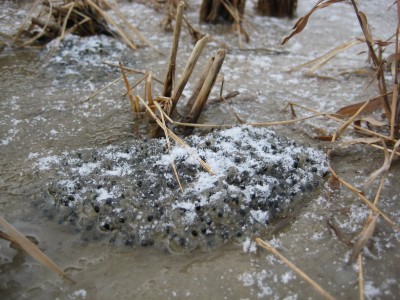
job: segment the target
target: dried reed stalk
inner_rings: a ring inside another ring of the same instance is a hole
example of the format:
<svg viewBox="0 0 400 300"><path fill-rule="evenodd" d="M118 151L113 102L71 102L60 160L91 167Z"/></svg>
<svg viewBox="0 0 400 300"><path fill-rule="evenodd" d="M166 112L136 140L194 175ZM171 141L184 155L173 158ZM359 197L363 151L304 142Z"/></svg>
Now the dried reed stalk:
<svg viewBox="0 0 400 300"><path fill-rule="evenodd" d="M350 116L354 114L360 107L364 105L365 102L369 102L369 104L364 108L364 112L370 112L375 111L379 108L381 108L383 104L382 102L383 100L382 95L378 96L370 99L369 100L353 104L341 108L335 113L337 114L345 116ZM386 95L388 96L392 94L392 92L390 92Z"/></svg>
<svg viewBox="0 0 400 300"><path fill-rule="evenodd" d="M107 1L103 0L107 6L111 8L115 13L123 22L130 31L136 34L136 35L144 44L149 46L154 50L159 53L161 53L158 49L143 36L140 31L136 28L128 21L119 8L116 3L112 1L111 4Z"/></svg>
<svg viewBox="0 0 400 300"><path fill-rule="evenodd" d="M121 76L111 82L105 86L89 96L83 100L78 103L78 104L82 104L89 101L90 100L108 88L120 80L124 78L122 75Z"/></svg>
<svg viewBox="0 0 400 300"><path fill-rule="evenodd" d="M174 32L172 49L169 61L166 78L165 80L164 89L162 95L165 97L171 97L172 92L174 85L175 75L176 61L177 53L179 42L181 30L183 11L184 3L185 2L181 1L178 6L177 10L176 17Z"/></svg>
<svg viewBox="0 0 400 300"><path fill-rule="evenodd" d="M184 121L188 123L196 123L207 100L214 84L218 74L221 68L225 57L226 51L225 49L220 49L217 54L209 71L206 77L203 85L190 111L188 115L183 118ZM188 127L190 128L185 129L185 134L189 134L193 131L193 127Z"/></svg>
<svg viewBox="0 0 400 300"><path fill-rule="evenodd" d="M171 98L172 100L172 108L170 114L173 113L177 103L182 94L183 91L192 73L201 54L204 48L210 37L211 36L207 35L199 40L196 44L187 62L180 78L177 84L173 90Z"/></svg>
<svg viewBox="0 0 400 300"><path fill-rule="evenodd" d="M166 127L160 119L156 116L152 110L144 100L139 96L137 96L139 100L142 104L147 110L150 115L164 131L167 131L170 137L174 139L176 143L177 143L183 148L194 158L198 161L199 161L200 165L211 175L215 175L215 174L211 167L199 157L199 155L191 148L180 138L175 134L167 127Z"/></svg>
<svg viewBox="0 0 400 300"><path fill-rule="evenodd" d="M124 70L130 72L128 73L133 73L145 75L146 75L146 77L149 72L145 70L141 70L135 69L129 67L123 66ZM119 65L104 61L101 58L102 63L106 65L114 67L118 67L119 69ZM154 76L152 76L152 80L163 85L164 85L164 82L156 77Z"/></svg>
<svg viewBox="0 0 400 300"><path fill-rule="evenodd" d="M360 11L359 11L355 0L351 0L352 4L361 28L365 37L365 41L369 50L369 54L372 60L374 65L377 70L381 69L380 70L377 77L379 90L382 95L387 95L386 82L384 74L382 67L380 69L381 64L381 60L377 55L373 46L374 45L374 41L370 32L367 19L365 15ZM388 120L391 121L391 106L390 108L388 97L384 96L383 101L386 114Z"/></svg>
<svg viewBox="0 0 400 300"><path fill-rule="evenodd" d="M369 135L375 136L383 139L396 142L396 140L394 140L388 136L383 135L371 130L352 124L351 127L358 130L358 131L363 132ZM317 114L319 113L319 112L315 110L296 103L291 102L287 105L292 105ZM330 119L338 122L345 123L345 121L341 120L341 119L334 116L333 114L325 113L323 116Z"/></svg>
<svg viewBox="0 0 400 300"><path fill-rule="evenodd" d="M59 275L60 276L74 283L76 283L70 278L47 256L34 244L9 223L0 215L0 225L4 227L13 241L17 243L23 250L35 259L40 263Z"/></svg>
<svg viewBox="0 0 400 300"><path fill-rule="evenodd" d="M332 300L336 299L331 295L319 285L300 269L285 257L275 248L270 245L266 242L259 238L256 238L256 243L261 247L267 250L273 254L277 257L283 262L292 270L305 280L306 282L310 284L312 288L320 294L323 298L331 300Z"/></svg>
<svg viewBox="0 0 400 300"><path fill-rule="evenodd" d="M156 107L160 114L161 120L164 126L163 128L166 141L169 152L171 152L171 146L169 138L169 136L166 123L165 120L163 110L159 104L157 103L159 102L154 102L155 107ZM184 193L184 190L181 184L177 170L174 161L172 161L171 165L173 169L173 171L179 186L182 193Z"/></svg>
<svg viewBox="0 0 400 300"><path fill-rule="evenodd" d="M358 274L359 292L359 298L360 300L364 300L364 288L363 271L362 258L362 254L360 253L358 257Z"/></svg>
<svg viewBox="0 0 400 300"><path fill-rule="evenodd" d="M356 40L352 40L343 44L342 44L330 51L317 58L314 59L308 62L295 67L289 70L288 72L292 72L297 71L301 69L309 67L309 68L306 73L307 75L311 75L329 61L340 53L358 44L362 43L363 42L357 39Z"/></svg>
<svg viewBox="0 0 400 300"><path fill-rule="evenodd" d="M378 218L379 214L375 212L371 212L366 221L361 232L358 234L357 239L353 247L352 252L350 256L349 261L350 264L356 261L357 257L359 257L361 251L368 242L372 236L374 232Z"/></svg>
<svg viewBox="0 0 400 300"><path fill-rule="evenodd" d="M96 4L91 0L86 0L87 3L95 10L109 23L116 29L118 33L126 44L135 51L138 48L128 36L126 32L119 27L115 21Z"/></svg>
<svg viewBox="0 0 400 300"><path fill-rule="evenodd" d="M126 77L124 69L121 61L119 61L119 66L122 74L129 98L131 106L133 113L137 114L140 112L140 108L138 104L135 100L131 92L131 89L128 81Z"/></svg>
<svg viewBox="0 0 400 300"><path fill-rule="evenodd" d="M400 227L392 220L365 197L363 191L359 190L343 179L337 175L333 168L329 165L328 167L333 177L335 177L339 182L345 186L351 191L357 195L371 210L377 213L390 225L397 231L400 232Z"/></svg>
<svg viewBox="0 0 400 300"><path fill-rule="evenodd" d="M22 44L22 47L32 44L34 42L44 35L45 35L48 24L50 23L53 10L53 6L52 1L48 0L49 8L49 10L48 15L43 27L42 27L40 32L30 39L26 41Z"/></svg>
<svg viewBox="0 0 400 300"><path fill-rule="evenodd" d="M187 114L189 113L191 108L192 108L195 101L202 87L211 67L213 63L214 59L213 57L210 57L204 67L203 70L196 83L191 96L187 102L184 109L184 113Z"/></svg>
<svg viewBox="0 0 400 300"><path fill-rule="evenodd" d="M368 106L369 102L370 101L366 101L353 115L353 116L348 119L345 123L343 123L341 127L333 134L332 141L336 141L344 130L346 130L348 126L350 126L358 116L358 115L362 113L364 109Z"/></svg>

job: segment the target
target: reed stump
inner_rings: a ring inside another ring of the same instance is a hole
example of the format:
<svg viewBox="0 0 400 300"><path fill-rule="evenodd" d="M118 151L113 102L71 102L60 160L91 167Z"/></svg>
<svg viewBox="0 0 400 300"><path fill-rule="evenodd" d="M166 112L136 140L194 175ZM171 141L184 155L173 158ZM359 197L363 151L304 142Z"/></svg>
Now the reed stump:
<svg viewBox="0 0 400 300"><path fill-rule="evenodd" d="M231 12L226 8L228 7L238 11L240 16L242 16L244 12L246 0L203 0L200 11L200 21L207 23L215 23L219 22L224 21L232 23L234 22L234 18L232 15L232 10Z"/></svg>
<svg viewBox="0 0 400 300"><path fill-rule="evenodd" d="M297 0L259 0L258 3L257 7L257 11L261 14L265 16L269 16L282 18L287 17L291 18L295 16L297 5Z"/></svg>

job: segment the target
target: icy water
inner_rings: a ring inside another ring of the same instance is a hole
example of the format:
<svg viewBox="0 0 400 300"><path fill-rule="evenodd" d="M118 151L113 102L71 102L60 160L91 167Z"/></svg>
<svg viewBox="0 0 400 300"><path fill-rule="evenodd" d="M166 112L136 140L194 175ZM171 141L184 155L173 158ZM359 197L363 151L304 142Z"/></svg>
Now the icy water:
<svg viewBox="0 0 400 300"><path fill-rule="evenodd" d="M120 58L125 65L136 69L153 71L154 76L163 79L172 38L171 33L162 32L159 25L165 15L141 4L124 2L121 7L135 26L156 46L160 53L145 47L133 52L116 40L106 37L79 38L71 36L59 44L53 43L42 50L3 48L0 54L1 152L0 203L1 215L22 232L37 239L39 247L71 276L77 283L73 285L62 280L32 259L9 247L9 243L0 241L0 297L6 299L153 299L157 298L236 299L319 299L318 295L300 278L266 251L256 248L252 235L209 251L194 250L189 253L167 253L156 247L124 247L109 243L110 236L102 232L85 238L81 228L70 225L44 211L38 200L45 183L38 162L57 156L67 155L78 149L120 145L147 133L147 128L132 117L128 99L121 96L124 90L121 81L89 101L83 102L88 96L120 76L119 69L103 65L99 59L114 63ZM305 77L301 72L287 73L288 69L308 61L353 38L362 36L351 5L342 4L331 7L312 16L305 31L291 40L285 48L278 46L295 21L256 16L249 0L247 11L251 41L240 51L236 35L229 32L229 27L198 24L197 15L199 1L189 1L188 18L205 33L209 33L216 39L206 47L193 78L209 56L214 55L223 44L229 49L221 71L224 76L224 92L239 91L240 95L230 101L230 105L211 102L202 114L201 122L225 124L237 123L233 111L245 122L264 122L290 119L290 111L282 109L291 101L321 111L334 112L341 106L366 99L378 93L369 78L355 75L352 71L367 66L364 44L348 50L324 66L318 73L333 78L326 79ZM344 188L332 191L327 184L320 191L307 197L298 215L287 218L287 224L269 242L339 300L358 298L357 267L346 263L351 249L339 240L326 224L329 219L350 235L359 231L369 212L359 199ZM368 299L398 299L400 295L399 243L400 234L380 219L373 238L364 251L364 269L365 293ZM340 175L360 188L367 176L382 164L382 154L364 147L352 147L344 150L336 149L331 164ZM374 36L384 40L390 37L396 25L396 13L387 1L359 1L360 9L366 13ZM273 129L297 142L325 150L336 145L314 141L310 138L318 133L317 127L332 130L338 125L318 118L313 121ZM400 205L397 187L399 180L399 163L395 162L388 177L379 207L399 225L400 221ZM1 3L2 31L9 34L14 30L10 25L21 19L27 8L23 5L19 13L7 16L20 8L21 4L6 1ZM184 28L178 55L178 76L193 46L192 40ZM313 6L313 0L299 2L298 15L303 15ZM191 80L184 93L185 98L189 97L195 82ZM153 95L160 94L161 86L154 83ZM45 174L51 179L57 170L53 168ZM372 199L375 192L375 187L366 193ZM218 96L219 91L216 87L210 98ZM142 75L133 75L131 81L139 80Z"/></svg>

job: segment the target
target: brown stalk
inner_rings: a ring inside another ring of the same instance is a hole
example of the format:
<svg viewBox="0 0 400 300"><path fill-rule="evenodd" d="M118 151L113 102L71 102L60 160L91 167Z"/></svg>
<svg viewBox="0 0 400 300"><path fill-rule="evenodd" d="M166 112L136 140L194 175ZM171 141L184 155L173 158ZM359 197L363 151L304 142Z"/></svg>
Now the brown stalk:
<svg viewBox="0 0 400 300"><path fill-rule="evenodd" d="M360 254L362 249L364 248L372 236L374 232L379 214L375 212L371 212L370 216L368 217L360 234L358 235L357 240L354 245L350 256L349 261L350 264L354 262Z"/></svg>
<svg viewBox="0 0 400 300"><path fill-rule="evenodd" d="M292 33L288 36L284 38L283 42L280 44L282 45L286 44L293 36L298 34L303 31L306 26L308 22L309 17L317 10L320 9L327 7L335 3L343 2L345 0L319 0L315 6L305 15L299 19L293 27L292 29Z"/></svg>
<svg viewBox="0 0 400 300"><path fill-rule="evenodd" d="M48 0L49 8L49 10L47 18L43 27L42 26L42 30L40 32L30 39L24 42L22 46L30 45L31 44L35 41L41 37L46 33L46 29L51 20L52 13L53 9L52 1Z"/></svg>
<svg viewBox="0 0 400 300"><path fill-rule="evenodd" d="M123 65L124 70L133 73L145 75L147 76L148 72L144 70L139 70L131 68L124 66ZM119 67L119 65L104 61L101 58L102 63L106 65L115 67ZM153 80L163 85L165 83L156 77L152 76L152 80Z"/></svg>
<svg viewBox="0 0 400 300"><path fill-rule="evenodd" d="M193 106L194 103L202 87L212 65L214 60L214 57L210 57L204 67L203 70L196 83L191 96L187 102L184 109L184 113L187 114Z"/></svg>
<svg viewBox="0 0 400 300"><path fill-rule="evenodd" d="M361 106L363 106L366 101L353 104L341 108L335 113L337 114L345 116L350 116L354 114ZM370 103L364 108L364 112L371 112L377 110L377 109L382 107L383 95L382 95L366 100ZM385 95L387 96L392 94L392 92L390 92Z"/></svg>
<svg viewBox="0 0 400 300"><path fill-rule="evenodd" d="M225 49L220 49L217 54L209 71L206 77L203 85L188 115L183 118L183 122L184 121L188 123L196 123L207 100L214 84L218 74L222 66L225 57L226 51ZM185 132L185 134L189 134L194 128L188 128Z"/></svg>
<svg viewBox="0 0 400 300"><path fill-rule="evenodd" d="M391 137L395 138L399 138L399 119L400 115L399 94L398 72L399 60L399 42L400 20L400 2L396 0L397 4L398 21L396 31L395 55L394 64L394 74L393 93L391 111L393 112L391 116Z"/></svg>
<svg viewBox="0 0 400 300"><path fill-rule="evenodd" d="M104 3L114 11L116 15L120 18L129 30L136 34L139 39L145 44L149 46L154 50L159 53L162 53L144 37L139 30L132 25L126 18L121 11L115 2L110 2L113 4L108 3L107 1L103 0Z"/></svg>
<svg viewBox="0 0 400 300"><path fill-rule="evenodd" d="M244 123L245 125L257 127L265 127L269 126L286 125L291 124L309 119L323 115L324 114L317 114L310 116L296 119L284 121L263 122L257 123ZM203 128L230 128L238 125L236 124L197 124L181 122L173 121L171 119L171 123L174 125L182 126L186 127Z"/></svg>
<svg viewBox="0 0 400 300"><path fill-rule="evenodd" d="M306 63L300 65L293 68L288 71L289 72L297 71L304 68L309 67L309 68L306 73L307 75L311 75L329 61L343 51L356 45L361 43L361 41L357 39L356 40L352 40L343 44L342 44L330 51L317 58L314 59Z"/></svg>
<svg viewBox="0 0 400 300"><path fill-rule="evenodd" d="M178 6L177 10L176 17L174 32L172 49L170 57L165 81L164 88L162 95L165 97L171 97L174 85L175 75L176 61L177 53L179 42L181 30L183 11L184 3L185 2L181 1Z"/></svg>
<svg viewBox="0 0 400 300"><path fill-rule="evenodd" d="M191 148L180 138L166 126L161 122L161 121L154 113L145 101L139 96L137 96L139 100L142 104L147 110L150 115L164 131L167 131L170 137L171 137L183 148L193 157L198 161L199 161L200 165L211 175L215 175L215 174L211 167L199 157L197 153Z"/></svg>
<svg viewBox="0 0 400 300"><path fill-rule="evenodd" d="M124 78L123 77L122 75L116 79L105 86L89 96L83 100L78 103L79 104L85 103L86 102L90 100L99 94L103 91L105 90L120 80Z"/></svg>
<svg viewBox="0 0 400 300"><path fill-rule="evenodd" d="M132 109L133 112L137 114L138 113L140 112L140 107L137 106L133 96L131 92L131 89L128 81L121 61L119 61L119 66L122 74L129 98Z"/></svg>
<svg viewBox="0 0 400 300"><path fill-rule="evenodd" d="M389 137L378 133L368 129L352 124L351 127L365 133L369 135L375 136L383 139L396 142L396 141ZM292 101L290 104L311 112L318 114L319 112L311 108L306 107L296 103L292 103ZM330 119L339 122L344 123L346 122L336 117L331 114L323 114L323 116Z"/></svg>
<svg viewBox="0 0 400 300"><path fill-rule="evenodd" d="M369 177L367 179L364 184L364 189L367 189L377 177L388 170L390 166L390 156L386 145L384 141L382 139L382 142L384 150L384 162L382 166L378 169L371 173Z"/></svg>
<svg viewBox="0 0 400 300"><path fill-rule="evenodd" d="M91 0L86 0L87 4L89 5L98 13L109 23L115 27L118 33L128 46L135 50L137 49L136 45L133 42L127 35L127 33L119 27L113 19L96 4Z"/></svg>
<svg viewBox="0 0 400 300"><path fill-rule="evenodd" d="M146 87L145 87L148 99L149 106L151 107L153 104L153 100L151 86L152 77L152 73L151 70L148 74L146 81Z"/></svg>
<svg viewBox="0 0 400 300"><path fill-rule="evenodd" d="M204 48L210 37L211 36L207 35L199 40L196 44L188 60L180 78L177 84L173 90L171 98L172 100L172 108L170 114L173 113L177 103L182 94L183 91L192 73L201 54Z"/></svg>
<svg viewBox="0 0 400 300"><path fill-rule="evenodd" d="M365 37L365 41L369 50L370 55L374 64L375 68L379 69L381 63L373 47L374 42L370 33L366 16L361 12L359 11L355 0L351 0L354 10L356 14L364 35ZM387 95L386 83L384 74L383 70L377 75L378 86L382 95ZM388 97L384 96L383 100L384 104L385 113L388 120L391 120L391 109L389 103Z"/></svg>
<svg viewBox="0 0 400 300"><path fill-rule="evenodd" d="M66 26L67 28L67 23L70 17L71 13L73 10L75 6L75 2L72 2L68 4L63 7L68 7L68 11L64 19L61 31L60 39L63 39L65 34Z"/></svg>
<svg viewBox="0 0 400 300"><path fill-rule="evenodd" d="M26 24L28 23L35 10L38 6L41 1L42 0L38 0L34 2L29 12L22 23L22 24L13 38L13 43L16 44L23 32L24 32Z"/></svg>
<svg viewBox="0 0 400 300"><path fill-rule="evenodd" d="M354 115L345 122L334 134L332 138L332 141L336 141L344 130L346 130L346 128L352 124L359 114L368 106L369 102L370 101L366 101L354 114Z"/></svg>
<svg viewBox="0 0 400 300"><path fill-rule="evenodd" d="M76 283L66 275L52 260L48 257L34 244L9 223L0 215L0 225L4 227L10 237L27 253L43 265L50 269L52 271L56 273L60 276L74 283Z"/></svg>
<svg viewBox="0 0 400 300"><path fill-rule="evenodd" d="M353 186L337 175L330 165L329 164L329 169L331 173L339 182L345 186L359 197L371 210L377 213L389 224L397 231L400 232L400 227L385 214L372 203L364 196L364 193Z"/></svg>
<svg viewBox="0 0 400 300"><path fill-rule="evenodd" d="M364 288L363 271L362 258L362 254L360 253L358 257L358 274L359 292L359 298L360 300L364 300Z"/></svg>
<svg viewBox="0 0 400 300"><path fill-rule="evenodd" d="M169 136L166 123L164 117L163 109L161 107L158 102L154 102L155 107L156 107L160 114L161 120L164 126L163 128L166 141L169 152L171 152L171 146L169 138ZM174 161L170 164L172 165L173 171L179 186L182 193L184 193L184 190L181 184L177 170Z"/></svg>
<svg viewBox="0 0 400 300"><path fill-rule="evenodd" d="M319 285L300 269L285 257L275 248L270 245L266 242L259 238L256 238L256 243L261 247L267 250L273 254L277 257L283 262L292 270L305 280L306 282L310 284L312 288L320 294L323 298L331 300L332 300L336 299L331 295Z"/></svg>
<svg viewBox="0 0 400 300"><path fill-rule="evenodd" d="M146 73L145 75L138 80L133 84L131 86L131 90L138 86L140 83L147 79L149 73ZM128 94L128 92L126 92L122 95L124 96Z"/></svg>

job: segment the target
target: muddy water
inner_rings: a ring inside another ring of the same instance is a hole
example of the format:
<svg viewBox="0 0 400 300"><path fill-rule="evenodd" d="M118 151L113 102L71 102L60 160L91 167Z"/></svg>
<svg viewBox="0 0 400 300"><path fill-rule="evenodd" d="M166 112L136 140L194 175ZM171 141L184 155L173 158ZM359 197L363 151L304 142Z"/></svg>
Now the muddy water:
<svg viewBox="0 0 400 300"><path fill-rule="evenodd" d="M76 227L61 224L33 205L31 200L38 197L39 186L36 164L39 159L80 148L117 144L144 134L147 129L131 116L128 100L121 96L124 87L119 83L89 101L81 103L88 96L119 76L118 70L100 64L99 52L104 60L115 62L120 57L126 65L138 69L152 70L157 77L163 78L172 34L161 32L158 26L164 15L142 5L123 3L124 11L132 21L157 47L161 54L147 48L142 48L134 52L127 49L119 42L105 37L86 39L69 38L58 46L54 44L43 50L4 48L0 54L1 159L0 200L1 215L25 234L36 237L40 248L66 270L77 283L73 285L58 278L36 262L11 248L8 243L0 240L0 297L6 299L121 299L188 298L211 299L236 298L317 299L318 295L301 279L265 251L257 250L250 241L240 244L230 243L211 252L194 251L189 254L167 254L152 248L123 248L110 245L102 234L87 242ZM207 47L200 65L224 43L230 48L222 70L225 79L224 92L241 91L229 104L210 104L202 115L202 122L222 124L236 122L233 111L246 121L265 121L288 119L290 113L281 110L289 100L323 111L333 111L342 106L377 94L367 78L341 72L367 66L365 56L357 54L366 49L362 46L347 51L325 66L319 73L333 79L308 78L299 72L287 74L287 69L308 61L350 39L361 35L354 13L349 5L339 5L312 16L306 31L291 41L287 47L278 47L279 43L294 21L265 18L255 15L250 4L247 11L253 26L248 26L252 40L245 47L253 50L240 50L236 37L226 26L197 25L198 0L193 2L187 16L203 31L213 34L217 40ZM354 299L358 294L356 268L346 263L351 248L338 240L327 227L326 220L330 218L347 233L352 234L359 230L369 212L360 201L344 189L329 191L327 187L306 201L301 211L271 242L308 274L337 298ZM365 294L372 299L397 299L400 291L399 251L400 235L384 222L379 220L373 240L364 251ZM361 188L366 176L382 164L382 154L362 147L354 147L347 150L336 150L331 163L341 175ZM370 3L360 0L360 7L368 15L373 34L382 39L388 38L395 29L395 12L387 9L385 1ZM399 224L400 219L398 191L399 165L395 163L386 182L380 208ZM315 126L330 130L334 125L322 119L305 124L273 128L287 136L322 149L333 145L313 142L309 137L315 134ZM182 69L193 45L185 30L180 47L178 71ZM10 34L15 15L1 19L3 30ZM20 4L2 2L3 15L18 9ZM312 1L300 1L298 14L303 15L312 5ZM190 97L191 81L183 96ZM154 94L160 93L161 87L155 83ZM374 194L374 187L366 194L372 199ZM216 89L211 97L219 95Z"/></svg>

